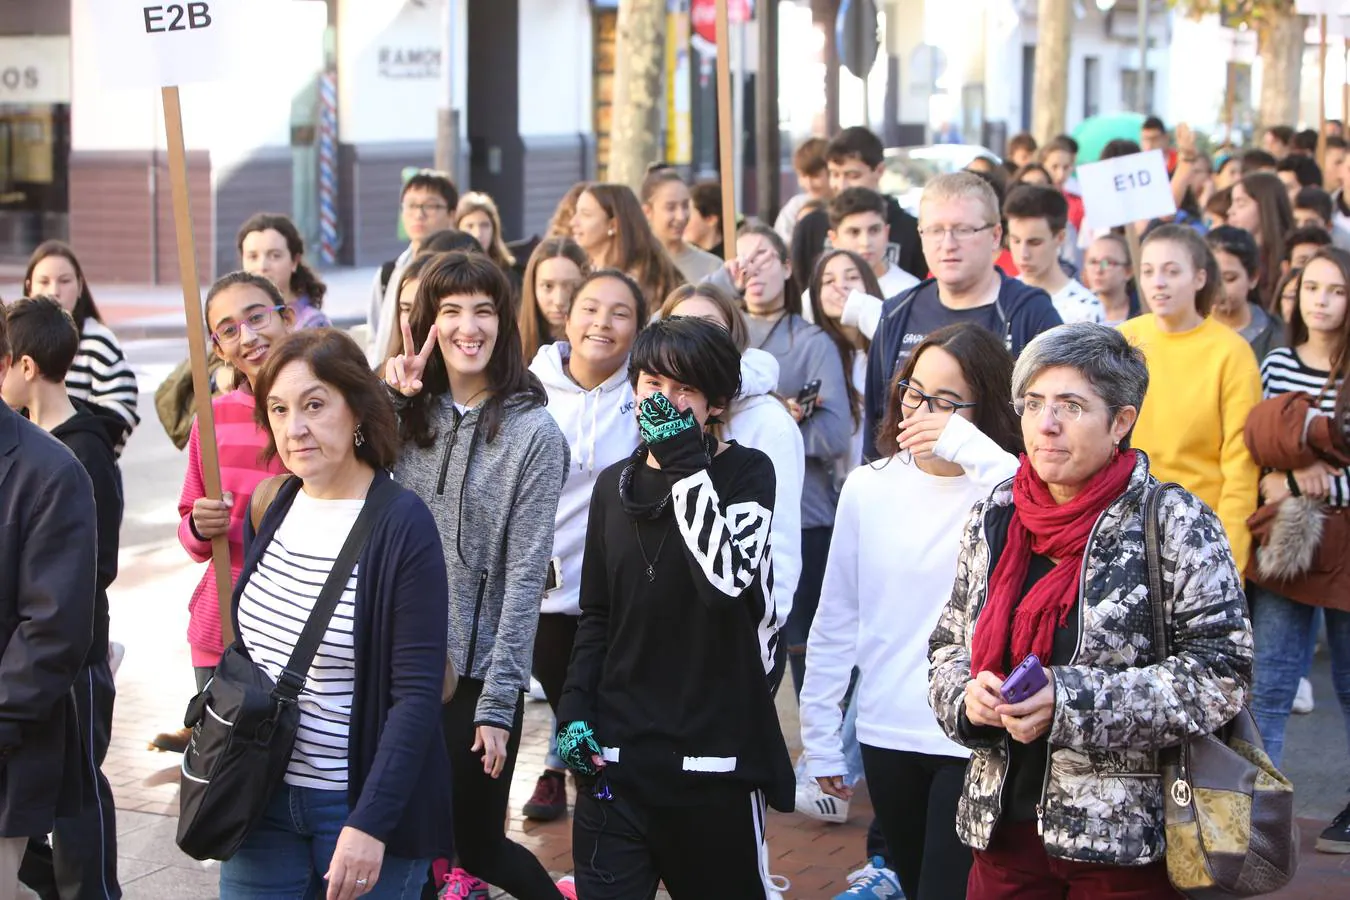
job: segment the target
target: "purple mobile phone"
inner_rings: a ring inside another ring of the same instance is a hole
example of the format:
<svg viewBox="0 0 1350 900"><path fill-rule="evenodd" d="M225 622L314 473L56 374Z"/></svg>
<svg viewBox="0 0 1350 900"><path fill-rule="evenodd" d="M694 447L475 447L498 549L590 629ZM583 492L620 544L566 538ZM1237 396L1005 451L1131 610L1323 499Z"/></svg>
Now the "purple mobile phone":
<svg viewBox="0 0 1350 900"><path fill-rule="evenodd" d="M1007 704L1015 704L1027 699L1038 692L1047 685L1048 680L1038 659L1034 654L1027 656L1024 660L1010 675L1002 685L1001 696Z"/></svg>

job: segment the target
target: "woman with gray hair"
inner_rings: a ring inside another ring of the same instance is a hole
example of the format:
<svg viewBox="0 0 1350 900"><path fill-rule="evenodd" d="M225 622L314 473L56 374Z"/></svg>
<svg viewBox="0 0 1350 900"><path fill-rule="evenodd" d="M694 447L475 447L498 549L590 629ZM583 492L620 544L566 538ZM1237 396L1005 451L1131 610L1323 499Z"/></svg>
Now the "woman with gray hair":
<svg viewBox="0 0 1350 900"><path fill-rule="evenodd" d="M976 506L963 534L954 591L930 639L930 703L945 734L972 751L956 822L958 836L975 851L967 896L974 900L1045 890L1095 896L1175 896L1164 864L1163 796L1156 751L1216 730L1240 711L1251 674L1252 642L1240 577L1220 521L1204 503L1183 490L1170 490L1160 502L1159 527L1170 655L1154 647L1143 519L1146 497L1157 487L1146 456L1128 445L1150 379L1143 357L1117 330L1079 322L1040 334L1023 352L1014 370L1012 392L1027 450L1016 475Z"/></svg>

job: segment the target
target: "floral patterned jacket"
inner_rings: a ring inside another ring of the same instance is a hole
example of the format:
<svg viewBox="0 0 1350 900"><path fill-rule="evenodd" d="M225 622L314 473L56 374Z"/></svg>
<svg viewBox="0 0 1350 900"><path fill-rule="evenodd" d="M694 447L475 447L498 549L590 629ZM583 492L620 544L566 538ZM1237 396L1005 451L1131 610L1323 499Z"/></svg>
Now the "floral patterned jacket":
<svg viewBox="0 0 1350 900"><path fill-rule="evenodd" d="M1079 597L1079 639L1072 665L1052 667L1055 694L1048 769L1037 821L1048 853L1063 859L1111 865L1143 865L1160 859L1164 853L1163 802L1156 750L1217 730L1240 710L1250 680L1253 638L1241 581L1219 518L1201 501L1185 491L1169 490L1160 506L1163 581L1173 655L1159 661L1154 651L1142 514L1145 488L1156 485L1142 451L1126 490L1098 519L1085 550ZM930 638L930 703L945 734L973 751L957 816L957 834L971 848L986 849L1000 816L1008 763L1007 732L973 725L965 715L964 689L971 676L971 640L996 560L991 558L991 533L1000 549L1012 512L1011 480L976 505L964 532L953 594Z"/></svg>

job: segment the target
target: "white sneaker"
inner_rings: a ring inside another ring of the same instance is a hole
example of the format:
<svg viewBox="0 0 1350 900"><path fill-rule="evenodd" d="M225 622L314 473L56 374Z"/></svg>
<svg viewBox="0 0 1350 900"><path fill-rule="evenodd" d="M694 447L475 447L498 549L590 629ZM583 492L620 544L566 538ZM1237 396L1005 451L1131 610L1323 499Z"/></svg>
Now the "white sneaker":
<svg viewBox="0 0 1350 900"><path fill-rule="evenodd" d="M530 682L530 688L527 695L528 699L535 701L546 701L547 699L542 686L535 678L531 677Z"/></svg>
<svg viewBox="0 0 1350 900"><path fill-rule="evenodd" d="M1308 678L1301 678L1296 693L1292 706L1292 712L1298 714L1309 714L1315 709L1312 686Z"/></svg>
<svg viewBox="0 0 1350 900"><path fill-rule="evenodd" d="M795 805L796 811L816 820L832 823L843 823L847 821L850 803L825 793L813 778L809 783L799 784L796 793Z"/></svg>
<svg viewBox="0 0 1350 900"><path fill-rule="evenodd" d="M115 677L125 655L125 645L114 641L109 641L109 647L108 662L111 675Z"/></svg>

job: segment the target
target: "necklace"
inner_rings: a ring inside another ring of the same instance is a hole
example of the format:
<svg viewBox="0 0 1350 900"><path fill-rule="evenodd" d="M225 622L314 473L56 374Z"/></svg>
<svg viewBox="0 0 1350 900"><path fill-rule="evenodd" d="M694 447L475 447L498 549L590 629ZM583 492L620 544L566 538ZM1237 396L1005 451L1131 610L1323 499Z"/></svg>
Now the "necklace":
<svg viewBox="0 0 1350 900"><path fill-rule="evenodd" d="M746 315L755 318L769 319L769 318L780 315L786 311L785 304L770 310L757 312L746 309Z"/></svg>
<svg viewBox="0 0 1350 900"><path fill-rule="evenodd" d="M647 556L640 532L640 526L638 521L634 520L635 535L640 553L645 567L645 571L649 582L654 582L655 578L654 566L658 563L674 523L672 519L667 525L654 556L649 560Z"/></svg>

